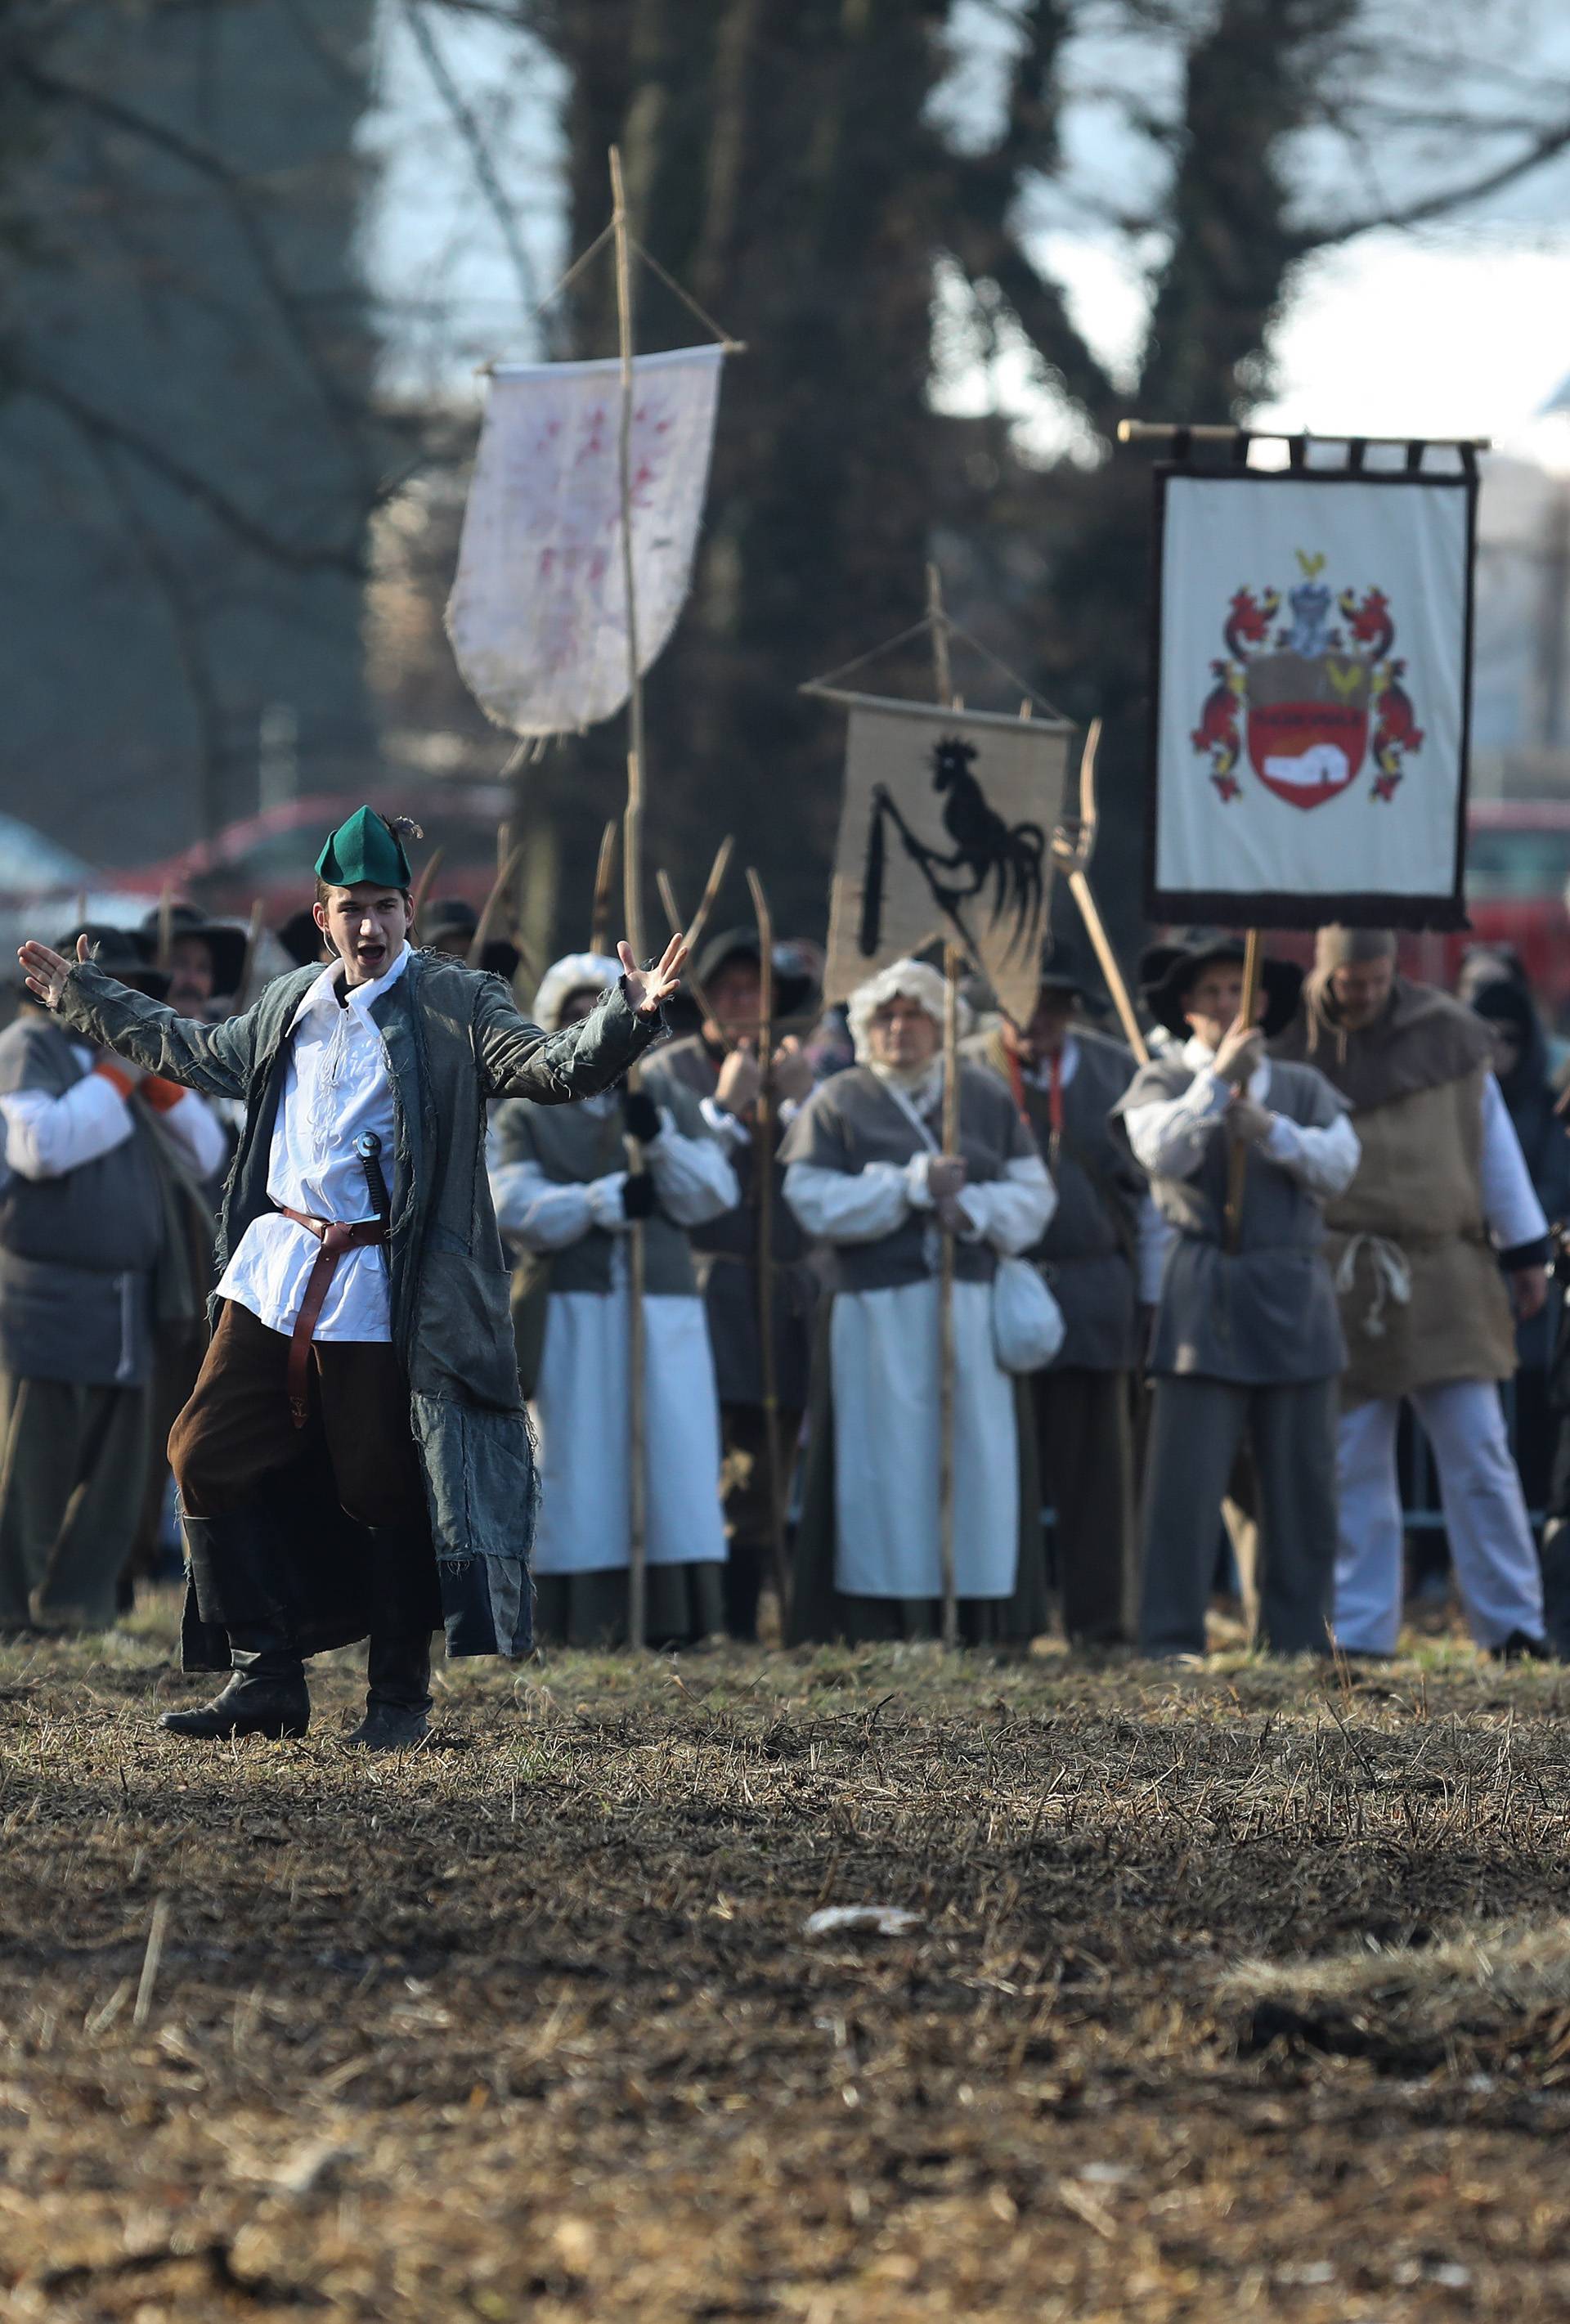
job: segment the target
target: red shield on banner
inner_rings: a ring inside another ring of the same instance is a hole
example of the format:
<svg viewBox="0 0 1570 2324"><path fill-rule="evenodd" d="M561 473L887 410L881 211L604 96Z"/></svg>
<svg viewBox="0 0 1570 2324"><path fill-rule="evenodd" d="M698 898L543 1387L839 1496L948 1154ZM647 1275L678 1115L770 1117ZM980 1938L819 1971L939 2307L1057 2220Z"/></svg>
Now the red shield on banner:
<svg viewBox="0 0 1570 2324"><path fill-rule="evenodd" d="M1249 702L1246 740L1251 761L1262 782L1278 797L1303 809L1318 807L1347 788L1360 771L1367 744L1368 715L1366 704L1306 701Z"/></svg>

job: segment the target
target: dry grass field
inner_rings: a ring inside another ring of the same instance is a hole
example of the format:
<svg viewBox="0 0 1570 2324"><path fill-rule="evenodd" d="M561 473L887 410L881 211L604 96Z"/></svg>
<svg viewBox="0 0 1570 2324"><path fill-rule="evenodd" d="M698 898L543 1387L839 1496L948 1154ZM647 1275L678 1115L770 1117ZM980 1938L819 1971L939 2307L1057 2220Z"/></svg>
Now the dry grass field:
<svg viewBox="0 0 1570 2324"><path fill-rule="evenodd" d="M171 1667L172 1604L124 1638L0 1650L0 2315L32 2319L801 2319L803 2324L997 2319L1560 2319L1570 2307L1570 1676L1493 1668L1447 1645L1373 1676L1224 1659L1205 1671L943 1659L928 1649L593 1660L448 1672L430 1741L402 1762L360 1762L339 1744L358 1694L352 1655L323 1675L319 1727L305 1743L195 1748L157 1736L155 1711L194 1691ZM899 1936L803 1933L817 1907L902 1905L919 1923Z"/></svg>

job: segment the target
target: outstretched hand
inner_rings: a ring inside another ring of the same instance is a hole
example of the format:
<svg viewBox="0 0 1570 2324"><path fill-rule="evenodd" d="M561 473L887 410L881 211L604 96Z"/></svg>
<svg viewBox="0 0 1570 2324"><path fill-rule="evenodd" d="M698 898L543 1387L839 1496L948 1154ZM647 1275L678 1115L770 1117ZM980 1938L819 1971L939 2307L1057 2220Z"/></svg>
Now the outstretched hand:
<svg viewBox="0 0 1570 2324"><path fill-rule="evenodd" d="M41 943L30 939L19 947L18 956L28 988L40 1001L51 1010L58 1008L71 966L64 957ZM85 962L90 957L90 943L85 933L78 938L76 960Z"/></svg>
<svg viewBox="0 0 1570 2324"><path fill-rule="evenodd" d="M623 967L627 997L635 1012L642 1017L656 1016L665 1002L673 997L679 989L689 949L679 932L672 936L657 965L648 970L640 970L632 949L624 939L618 944L618 954Z"/></svg>

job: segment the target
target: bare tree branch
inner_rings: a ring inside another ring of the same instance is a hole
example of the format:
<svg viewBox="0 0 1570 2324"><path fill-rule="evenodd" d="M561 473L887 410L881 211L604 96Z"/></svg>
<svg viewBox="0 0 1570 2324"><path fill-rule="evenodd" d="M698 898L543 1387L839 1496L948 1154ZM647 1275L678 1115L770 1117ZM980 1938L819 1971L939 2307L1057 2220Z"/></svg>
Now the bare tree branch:
<svg viewBox="0 0 1570 2324"><path fill-rule="evenodd" d="M219 155L181 134L94 89L70 82L23 58L13 62L12 72L49 104L78 108L172 156L219 189L299 357L316 387L345 447L352 452L363 482L368 474L364 429L365 416L324 362L309 331L304 327L296 300L248 199L244 180Z"/></svg>
<svg viewBox="0 0 1570 2324"><path fill-rule="evenodd" d="M495 220L515 276L520 300L526 317L532 319L539 304L539 285L514 211L498 175L482 125L456 83L423 14L419 0L404 0L403 14L430 77L467 151L478 188Z"/></svg>
<svg viewBox="0 0 1570 2324"><path fill-rule="evenodd" d="M103 440L89 440L89 448L125 531L163 603L200 737L201 828L210 837L222 826L219 806L226 756L223 713L198 608L177 558L172 557L136 503L114 453Z"/></svg>
<svg viewBox="0 0 1570 2324"><path fill-rule="evenodd" d="M249 547L277 564L299 572L332 570L362 579L367 566L357 542L343 547L314 548L283 539L250 513L223 490L168 451L165 447L82 398L60 383L33 373L12 357L6 359L0 383L55 410L93 446L110 445L124 452L196 504Z"/></svg>
<svg viewBox="0 0 1570 2324"><path fill-rule="evenodd" d="M1406 205L1390 207L1338 223L1325 221L1294 231L1298 256L1344 244L1373 229L1404 229L1445 216L1514 184L1547 161L1570 148L1570 120L1542 133L1523 152L1464 184L1440 189Z"/></svg>
<svg viewBox="0 0 1570 2324"><path fill-rule="evenodd" d="M1035 264L1020 240L1016 216L1020 180L1029 171L1050 171L1057 160L1058 72L1072 18L1063 0L1030 0L1015 23L1024 40L1011 73L1004 124L995 145L981 154L955 157L950 249L968 281L993 282L1029 340L1067 394L1091 415L1105 419L1119 401L1111 380L1071 318L1061 290Z"/></svg>

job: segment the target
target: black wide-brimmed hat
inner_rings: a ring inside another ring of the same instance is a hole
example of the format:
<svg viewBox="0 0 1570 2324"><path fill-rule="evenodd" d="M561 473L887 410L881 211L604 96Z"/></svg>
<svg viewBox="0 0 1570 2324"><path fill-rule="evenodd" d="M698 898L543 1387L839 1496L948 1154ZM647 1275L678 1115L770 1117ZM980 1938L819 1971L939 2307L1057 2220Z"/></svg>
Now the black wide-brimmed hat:
<svg viewBox="0 0 1570 2324"><path fill-rule="evenodd" d="M282 922L274 932L278 942L294 963L300 966L322 964L331 949L315 920L312 908L308 906L300 908Z"/></svg>
<svg viewBox="0 0 1570 2324"><path fill-rule="evenodd" d="M1243 939L1230 932L1192 935L1186 942L1159 944L1148 947L1139 961L1140 996L1159 1025L1179 1038L1186 1038L1190 1029L1184 1013L1184 1002L1202 973L1209 966L1222 963L1242 965L1246 958ZM1294 964L1267 956L1261 962L1261 982L1266 1002L1262 1030L1270 1038L1283 1030L1296 1010L1305 973Z"/></svg>
<svg viewBox="0 0 1570 2324"><path fill-rule="evenodd" d="M776 1017L793 1017L800 1012L816 988L817 979L792 945L777 942L774 946L774 1003ZM694 966L697 982L706 989L733 960L744 959L762 968L762 946L754 928L738 927L717 934L707 941Z"/></svg>
<svg viewBox="0 0 1570 2324"><path fill-rule="evenodd" d="M416 932L421 945L466 964L480 918L471 903L460 897L451 897L426 907ZM493 935L485 939L478 966L511 983L523 958L518 947L506 936Z"/></svg>
<svg viewBox="0 0 1570 2324"><path fill-rule="evenodd" d="M1039 989L1043 995L1067 993L1076 999L1083 1006L1098 1014L1105 1013L1106 1004L1096 986L1096 973L1074 940L1050 933L1043 945Z"/></svg>
<svg viewBox="0 0 1570 2324"><path fill-rule="evenodd" d="M185 938L198 938L207 943L212 957L215 995L230 996L237 993L245 970L248 938L245 929L211 918L195 904L178 900L169 910L169 930L171 942ZM144 917L139 932L149 951L149 957L155 960L162 935L162 907L157 907Z"/></svg>
<svg viewBox="0 0 1570 2324"><path fill-rule="evenodd" d="M171 982L169 974L156 966L149 945L137 931L99 923L78 924L60 938L55 948L69 961L76 959L78 939L84 936L88 939L90 962L113 978L159 1001L166 996Z"/></svg>

